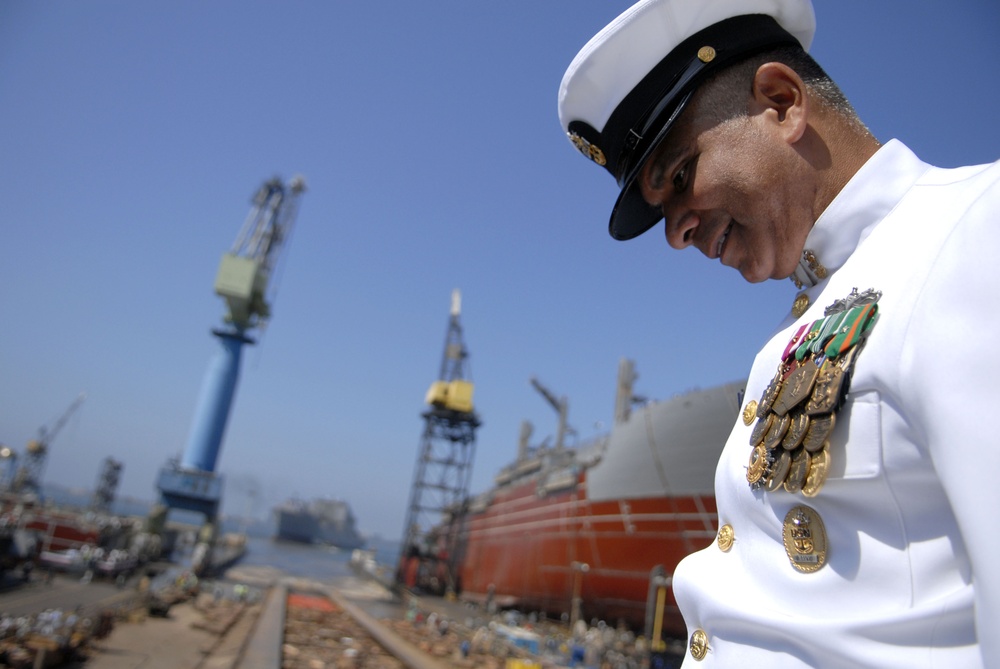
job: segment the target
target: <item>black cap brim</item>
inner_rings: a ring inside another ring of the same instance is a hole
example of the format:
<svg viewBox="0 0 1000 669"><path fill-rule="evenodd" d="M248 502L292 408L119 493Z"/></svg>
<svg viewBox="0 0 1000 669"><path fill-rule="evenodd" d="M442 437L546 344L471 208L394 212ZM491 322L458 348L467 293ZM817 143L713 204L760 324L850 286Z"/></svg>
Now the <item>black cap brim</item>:
<svg viewBox="0 0 1000 669"><path fill-rule="evenodd" d="M669 113L668 117L654 138L640 157L632 171L625 178L622 187L611 214L609 222L609 233L615 240L626 241L641 235L657 224L664 216L659 205L650 205L642 195L639 177L645 164L672 130L691 99L694 92L688 92Z"/></svg>

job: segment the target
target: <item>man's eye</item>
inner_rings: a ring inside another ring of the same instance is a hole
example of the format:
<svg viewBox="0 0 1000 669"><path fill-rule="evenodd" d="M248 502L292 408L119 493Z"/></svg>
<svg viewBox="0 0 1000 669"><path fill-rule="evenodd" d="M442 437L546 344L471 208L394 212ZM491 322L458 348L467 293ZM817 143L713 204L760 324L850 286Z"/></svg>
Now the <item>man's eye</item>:
<svg viewBox="0 0 1000 669"><path fill-rule="evenodd" d="M673 179L673 185L676 192L680 193L686 188L688 176L689 164L686 163L678 170Z"/></svg>

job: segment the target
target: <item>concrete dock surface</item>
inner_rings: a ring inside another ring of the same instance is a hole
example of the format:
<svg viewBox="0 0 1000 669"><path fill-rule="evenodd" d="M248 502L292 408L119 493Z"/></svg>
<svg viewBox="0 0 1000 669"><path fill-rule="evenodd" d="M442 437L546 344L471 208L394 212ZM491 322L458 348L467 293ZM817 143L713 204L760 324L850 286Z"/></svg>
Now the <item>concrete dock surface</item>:
<svg viewBox="0 0 1000 669"><path fill-rule="evenodd" d="M571 666L636 669L649 665L643 640L606 626L581 628L574 641L565 626L537 619L513 622L503 614L493 614L457 601L435 597L398 599L380 584L362 576L343 577L330 584L295 578L269 567L236 567L230 569L222 580L202 582L197 595L174 603L163 616L150 616L146 607L119 608L119 619L108 637L89 640L79 661L50 666L96 669L439 669L535 669ZM519 644L515 636L522 632L535 646ZM123 603L128 598L121 593L107 601Z"/></svg>
<svg viewBox="0 0 1000 669"><path fill-rule="evenodd" d="M232 627L221 634L204 626L205 613L193 601L172 606L166 617L145 617L137 620L118 622L108 638L90 643L88 650L88 658L80 665L89 669L161 669L199 668L228 669L235 667L246 641L250 636L256 621L255 609L259 611L261 603L251 606Z"/></svg>
<svg viewBox="0 0 1000 669"><path fill-rule="evenodd" d="M446 669L453 665L441 662L391 629L393 620L403 620L406 608L380 585L353 576L331 584L286 577L274 570L257 567L231 570L225 578L229 591L219 599L210 584L196 597L171 606L167 615L159 618L137 610L130 618L118 621L109 637L89 643L86 660L74 666L96 669L249 669L361 667L431 669ZM332 618L324 618L319 628L294 621L286 609L289 593L311 593L333 603ZM246 585L252 593L244 602L231 599L233 584ZM308 642L316 637L329 641L318 651ZM334 633L349 628L349 637Z"/></svg>

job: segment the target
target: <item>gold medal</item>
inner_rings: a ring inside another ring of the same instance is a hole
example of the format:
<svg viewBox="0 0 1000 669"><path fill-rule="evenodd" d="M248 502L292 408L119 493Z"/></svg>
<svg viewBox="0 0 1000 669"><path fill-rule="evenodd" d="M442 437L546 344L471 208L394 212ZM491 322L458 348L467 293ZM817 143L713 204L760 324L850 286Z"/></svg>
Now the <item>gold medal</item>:
<svg viewBox="0 0 1000 669"><path fill-rule="evenodd" d="M765 472L767 465L767 454L762 444L758 444L752 451L747 472L747 480L753 487L761 480Z"/></svg>
<svg viewBox="0 0 1000 669"><path fill-rule="evenodd" d="M789 472L792 461L792 458L789 452L783 449L778 449L778 452L772 453L773 460L765 484L767 490L773 492L777 490L784 484Z"/></svg>
<svg viewBox="0 0 1000 669"><path fill-rule="evenodd" d="M776 372L757 401L747 401L742 413L745 426L753 425L749 442L752 449L746 475L753 491L765 487L773 493L782 488L793 494L801 492L808 497L816 496L825 484L834 455L830 451L830 440L836 424L836 414L840 410L849 390L854 363L879 316L878 303L882 293L872 288L860 293L855 289L844 299L835 301L823 311L823 317L797 325L781 354ZM813 277L823 279L827 272L810 251L806 257ZM794 310L797 319L810 309L809 296L803 292L797 298ZM814 515L823 533L822 522L812 509L801 507ZM824 543L819 560L822 567L826 549ZM809 515L796 519L808 524ZM812 558L800 558L798 562L807 563Z"/></svg>
<svg viewBox="0 0 1000 669"><path fill-rule="evenodd" d="M790 425L781 443L782 447L788 450L793 450L800 445L808 429L810 421L809 417L803 413L798 412L790 415Z"/></svg>
<svg viewBox="0 0 1000 669"><path fill-rule="evenodd" d="M751 434L750 441L750 446L756 446L762 443L774 420L774 415L772 414L761 415Z"/></svg>
<svg viewBox="0 0 1000 669"><path fill-rule="evenodd" d="M787 556L793 568L802 573L812 573L825 566L828 549L826 532L822 519L814 509L802 504L791 509L785 517L783 525L783 542Z"/></svg>
<svg viewBox="0 0 1000 669"><path fill-rule="evenodd" d="M785 490L793 494L800 491L807 477L810 461L810 454L804 449L798 449L791 456L791 464L786 478L784 484ZM787 454L789 451L782 451Z"/></svg>
<svg viewBox="0 0 1000 669"><path fill-rule="evenodd" d="M811 417L809 427L804 437L802 445L806 451L815 452L823 448L833 430L835 423L835 413L823 416L817 416Z"/></svg>
<svg viewBox="0 0 1000 669"><path fill-rule="evenodd" d="M809 415L816 415L830 413L838 408L842 395L842 388L849 377L842 366L829 362L823 366L818 375L810 398L805 407L805 413Z"/></svg>
<svg viewBox="0 0 1000 669"><path fill-rule="evenodd" d="M781 444L783 438L788 430L791 422L791 418L788 414L780 418L773 419L771 426L764 439L764 446L768 451L772 450Z"/></svg>
<svg viewBox="0 0 1000 669"><path fill-rule="evenodd" d="M799 365L785 381L774 403L773 410L778 416L783 416L811 394L819 369L813 359L807 359Z"/></svg>
<svg viewBox="0 0 1000 669"><path fill-rule="evenodd" d="M766 414L771 410L772 406L782 387L782 369L779 367L778 371L763 393L758 403L757 410L757 415L762 415Z"/></svg>
<svg viewBox="0 0 1000 669"><path fill-rule="evenodd" d="M830 463L830 457L827 444L827 446L813 454L810 459L809 470L804 484L801 491L804 496L811 497L816 496L826 481Z"/></svg>

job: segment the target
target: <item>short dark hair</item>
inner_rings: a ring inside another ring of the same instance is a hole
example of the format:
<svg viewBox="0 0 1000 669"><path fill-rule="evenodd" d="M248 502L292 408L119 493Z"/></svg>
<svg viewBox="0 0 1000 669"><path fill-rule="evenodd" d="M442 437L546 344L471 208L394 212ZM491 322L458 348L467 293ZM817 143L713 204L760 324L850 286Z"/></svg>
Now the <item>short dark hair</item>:
<svg viewBox="0 0 1000 669"><path fill-rule="evenodd" d="M841 90L816 61L801 47L783 46L753 55L717 73L700 86L698 110L718 122L747 115L753 79L760 66L769 62L779 62L794 70L825 106L838 113L851 123L868 132L855 110Z"/></svg>
<svg viewBox="0 0 1000 669"><path fill-rule="evenodd" d="M691 114L691 107L696 107L698 118L713 125L748 116L754 76L761 65L771 62L779 62L794 70L801 78L811 92L819 99L820 103L841 116L847 123L866 135L872 135L839 87L813 58L799 46L781 46L752 55L729 66L708 78L699 86L695 100L686 114ZM666 166L664 159L667 154L661 153L650 158L649 179L656 189L662 187Z"/></svg>

